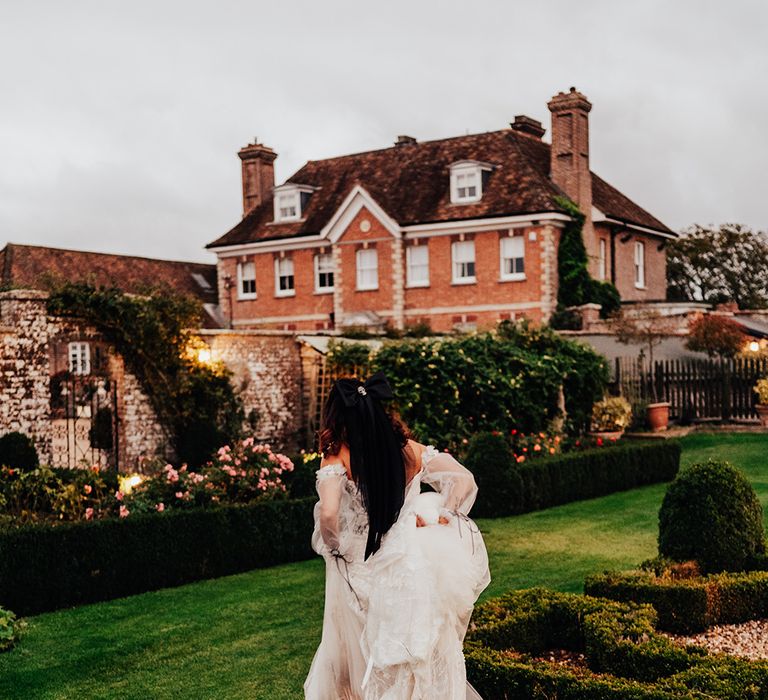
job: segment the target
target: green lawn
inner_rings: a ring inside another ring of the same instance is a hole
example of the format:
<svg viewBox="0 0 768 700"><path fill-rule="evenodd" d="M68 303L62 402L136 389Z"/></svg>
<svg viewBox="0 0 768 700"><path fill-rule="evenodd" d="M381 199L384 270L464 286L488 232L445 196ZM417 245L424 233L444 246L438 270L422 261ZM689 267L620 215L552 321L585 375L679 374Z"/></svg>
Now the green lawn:
<svg viewBox="0 0 768 700"><path fill-rule="evenodd" d="M302 697L301 686L320 636L323 596L323 565L314 560L43 615L28 620L28 628L18 648L0 656L0 698L29 700L39 698L261 698L273 700ZM490 553L493 581L485 596L494 595L510 588L543 585L566 591L580 591L585 574L606 568L629 566L655 554L656 517L665 486L654 486L511 518L480 521ZM700 434L684 439L683 463L716 456L729 459L746 471L759 493L764 506L768 506L768 435Z"/></svg>

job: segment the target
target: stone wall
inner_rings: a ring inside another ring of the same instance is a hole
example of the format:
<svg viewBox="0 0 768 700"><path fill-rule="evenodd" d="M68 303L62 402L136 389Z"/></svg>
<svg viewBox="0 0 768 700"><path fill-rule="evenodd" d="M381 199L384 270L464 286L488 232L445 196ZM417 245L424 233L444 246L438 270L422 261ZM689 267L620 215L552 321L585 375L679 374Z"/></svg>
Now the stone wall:
<svg viewBox="0 0 768 700"><path fill-rule="evenodd" d="M303 442L305 421L304 412L302 367L299 344L294 334L282 332L227 330L205 330L200 332L200 337L211 347L211 360L224 362L233 373L233 383L240 392L249 421L251 431L256 439L288 451L294 450Z"/></svg>
<svg viewBox="0 0 768 700"><path fill-rule="evenodd" d="M145 392L136 376L126 369L123 360L93 328L69 319L53 317L46 313L46 293L28 290L15 290L0 293L0 434L18 430L34 439L42 463L53 463L54 433L57 429L51 407L52 377L67 368L66 346L71 341L86 340L105 357L98 371L116 388L118 463L121 471L135 471L145 459L172 457L169 441ZM249 423L246 428L255 438L285 450L295 450L305 439L302 367L299 344L293 334L267 331L204 331L199 334L212 349L212 359L222 361L232 370L234 385L241 393ZM87 424L80 440L88 440Z"/></svg>

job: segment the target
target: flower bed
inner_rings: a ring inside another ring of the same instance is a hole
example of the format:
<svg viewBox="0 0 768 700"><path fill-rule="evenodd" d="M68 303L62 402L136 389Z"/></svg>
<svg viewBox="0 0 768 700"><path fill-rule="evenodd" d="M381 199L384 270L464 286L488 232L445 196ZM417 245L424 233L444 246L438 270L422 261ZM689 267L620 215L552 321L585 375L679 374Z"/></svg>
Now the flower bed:
<svg viewBox="0 0 768 700"><path fill-rule="evenodd" d="M133 514L227 504L244 503L286 497L288 489L283 479L295 469L293 463L287 456L273 451L269 445L255 443L254 438L247 438L232 445L222 446L212 460L195 472L183 465L177 468L168 464L149 475L118 476L95 467L91 469L51 469L43 466L29 471L0 466L0 514L5 516L6 524L45 520L50 521L92 520L116 516L125 518Z"/></svg>
<svg viewBox="0 0 768 700"><path fill-rule="evenodd" d="M0 531L0 604L24 615L130 595L146 591L311 557L310 540L313 526L312 511L315 499L266 501L249 504L139 514L123 519L114 518L57 524L37 523Z"/></svg>
<svg viewBox="0 0 768 700"><path fill-rule="evenodd" d="M694 698L719 698L723 700L766 697L768 690L768 663L747 661L719 655L709 657L701 647L678 645L655 631L655 612L652 607L539 589L512 592L477 607L465 647L468 677L486 700L505 700L512 697L567 698L571 700ZM552 663L535 658L550 649L566 650L583 654L585 666Z"/></svg>
<svg viewBox="0 0 768 700"><path fill-rule="evenodd" d="M629 572L607 572L590 576L585 580L585 593L621 601L651 604L657 610L659 628L676 633L691 633L703 631L714 624L733 623L768 617L768 571L758 571L743 573L723 573L703 577L675 578L668 576L659 576L650 571L633 571Z"/></svg>

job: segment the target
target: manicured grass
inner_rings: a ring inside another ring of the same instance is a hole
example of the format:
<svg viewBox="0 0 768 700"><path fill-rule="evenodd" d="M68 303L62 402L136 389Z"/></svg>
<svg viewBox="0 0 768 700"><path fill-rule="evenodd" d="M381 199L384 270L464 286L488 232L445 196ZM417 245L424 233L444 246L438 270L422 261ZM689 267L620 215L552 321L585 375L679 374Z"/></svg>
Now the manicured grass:
<svg viewBox="0 0 768 700"><path fill-rule="evenodd" d="M263 698L272 700L302 698L301 686L321 633L324 569L321 561L313 560L39 616L28 620L28 628L18 648L0 656L0 698L36 699L93 698ZM658 509L666 487L658 485L516 517L479 521L491 555L492 583L484 597L512 588L544 585L564 591L580 591L586 574L600 569L627 567L654 555ZM683 464L711 457L727 458L745 471L768 507L768 435L699 434L684 439Z"/></svg>

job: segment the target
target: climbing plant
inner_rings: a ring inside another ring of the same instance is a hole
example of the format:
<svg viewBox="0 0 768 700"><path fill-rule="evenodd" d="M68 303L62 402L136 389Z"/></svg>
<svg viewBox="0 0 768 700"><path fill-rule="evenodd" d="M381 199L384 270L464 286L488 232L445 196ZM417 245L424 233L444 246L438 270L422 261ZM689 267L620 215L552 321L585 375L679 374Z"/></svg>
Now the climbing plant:
<svg viewBox="0 0 768 700"><path fill-rule="evenodd" d="M237 437L242 426L243 414L242 404L230 380L230 372L220 363L205 363L198 361L192 329L200 326L201 307L195 299L177 294L165 289L147 289L144 295L127 294L116 288L98 287L85 283L63 283L51 292L48 302L49 314L76 317L95 327L114 347L123 358L128 368L138 379L150 400L179 460L196 466L208 459L215 449Z"/></svg>
<svg viewBox="0 0 768 700"><path fill-rule="evenodd" d="M565 311L566 307L577 306L588 303L600 303L602 316L606 317L620 308L620 297L617 289L612 283L594 280L589 274L587 253L584 245L582 232L585 216L571 200L561 197L556 201L572 218L563 228L558 249L558 310L556 318L561 320L559 327L566 326L569 320Z"/></svg>

